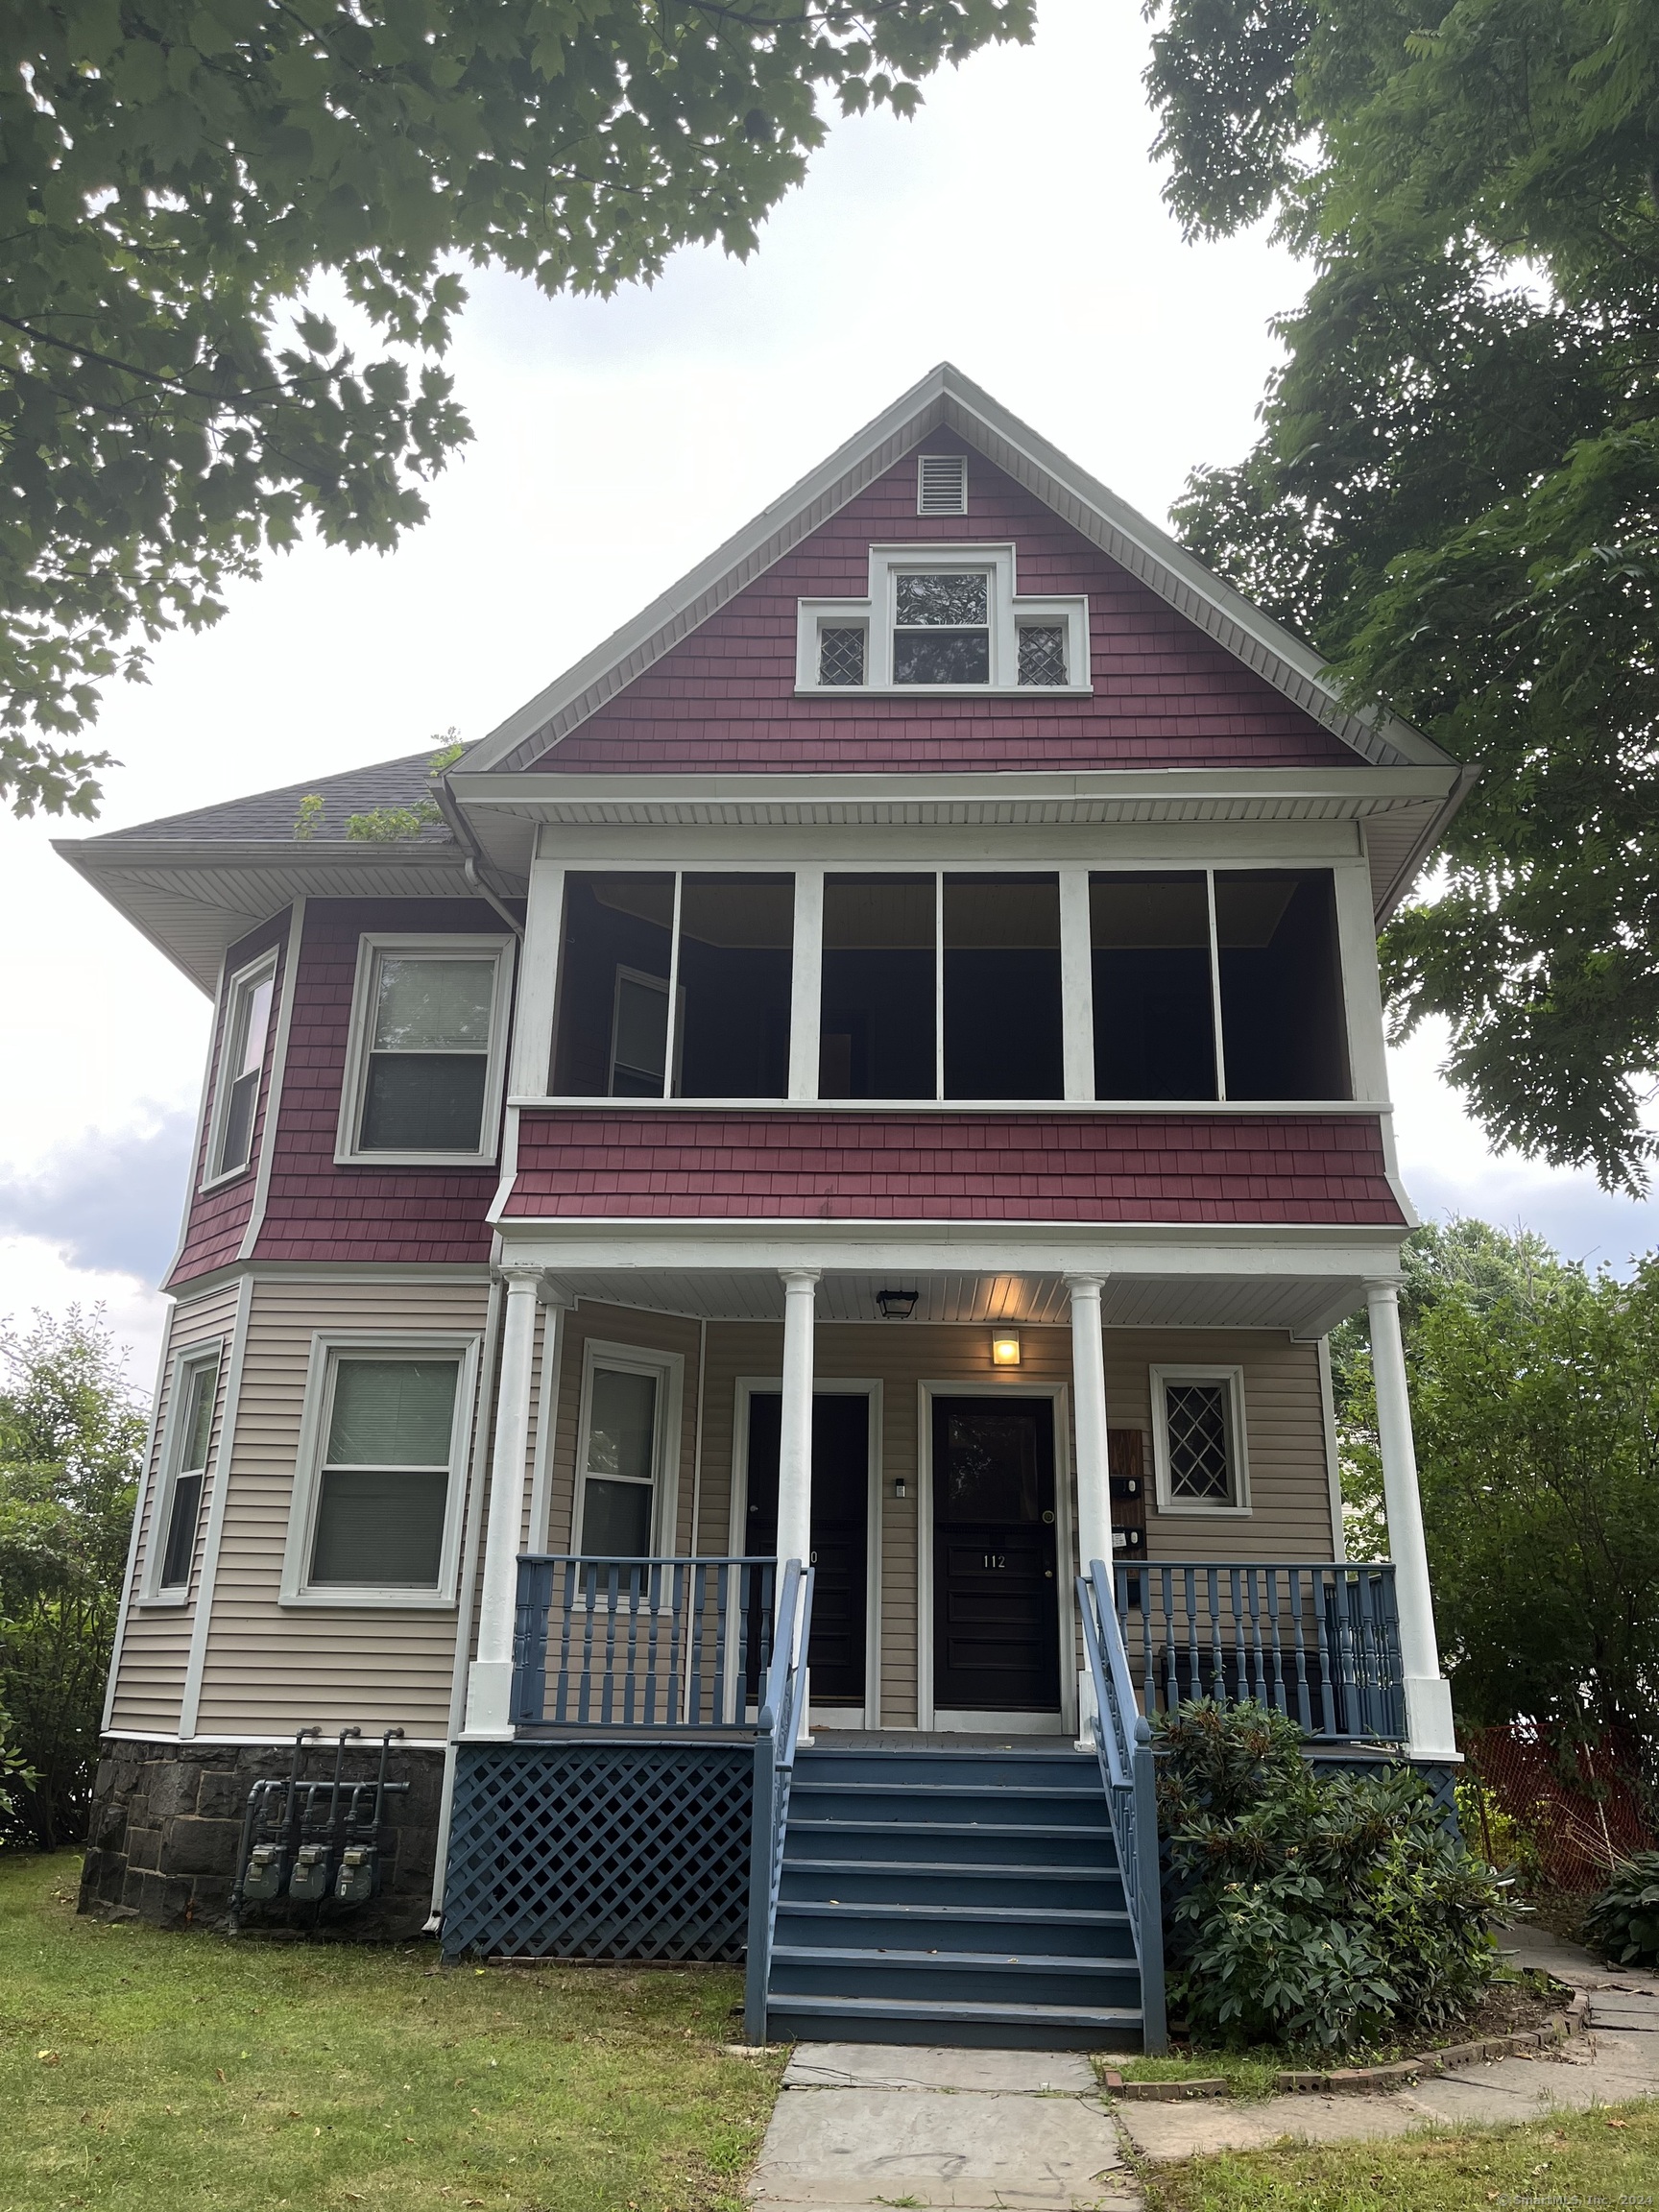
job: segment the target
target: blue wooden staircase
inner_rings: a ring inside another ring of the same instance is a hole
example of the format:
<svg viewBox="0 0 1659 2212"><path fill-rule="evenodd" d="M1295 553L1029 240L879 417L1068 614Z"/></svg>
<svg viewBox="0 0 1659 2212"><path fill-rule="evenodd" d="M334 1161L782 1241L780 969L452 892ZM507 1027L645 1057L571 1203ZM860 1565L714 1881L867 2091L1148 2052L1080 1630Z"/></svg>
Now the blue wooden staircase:
<svg viewBox="0 0 1659 2212"><path fill-rule="evenodd" d="M769 2037L1020 2048L1141 2049L1143 2026L1141 1981L1100 1767L1094 1756L1069 1749L800 1749L787 1814L766 2011Z"/></svg>

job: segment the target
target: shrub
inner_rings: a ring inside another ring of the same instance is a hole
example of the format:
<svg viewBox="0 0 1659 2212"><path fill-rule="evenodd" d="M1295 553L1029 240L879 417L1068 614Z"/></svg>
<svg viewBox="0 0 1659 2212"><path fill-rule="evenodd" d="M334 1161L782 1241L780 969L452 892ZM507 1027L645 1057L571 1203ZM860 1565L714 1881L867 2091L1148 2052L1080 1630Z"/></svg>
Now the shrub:
<svg viewBox="0 0 1659 2212"><path fill-rule="evenodd" d="M1610 1885L1592 1901L1583 1917L1583 1935L1590 1944L1617 1965L1659 1966L1659 1850L1638 1854L1620 1867Z"/></svg>
<svg viewBox="0 0 1659 2212"><path fill-rule="evenodd" d="M1175 1876L1167 1911L1170 1998L1197 2034L1235 2045L1268 2042L1337 2050L1457 2019L1479 2001L1500 1970L1489 1924L1501 1901L1490 1873L1450 1834L1424 1780L1406 1765L1376 1775L1314 1776L1293 1722L1261 1705L1220 1706L1208 1699L1190 1702L1157 1723L1160 1812Z"/></svg>

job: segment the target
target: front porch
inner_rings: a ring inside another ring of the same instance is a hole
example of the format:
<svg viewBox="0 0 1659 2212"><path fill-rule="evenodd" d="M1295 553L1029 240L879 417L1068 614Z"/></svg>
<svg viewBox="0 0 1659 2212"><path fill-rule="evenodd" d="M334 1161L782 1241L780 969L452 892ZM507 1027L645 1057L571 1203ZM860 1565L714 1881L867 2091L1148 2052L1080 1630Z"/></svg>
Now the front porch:
<svg viewBox="0 0 1659 2212"><path fill-rule="evenodd" d="M1193 1695L1262 1699L1297 1721L1311 1758L1443 1760L1451 1750L1422 1562L1408 1435L1383 1407L1395 1558L1343 1560L1322 1358L1283 1316L1337 1303L1330 1270L1170 1278L1152 1287L1120 1276L885 1270L663 1271L659 1253L632 1283L517 1263L506 1270L499 1402L467 1732L459 1747L445 1917L445 1948L518 1955L746 1960L749 2032L1152 2047L1162 2042L1161 1902L1147 1717ZM1382 1401L1399 1334L1389 1286L1370 1285ZM626 1518L669 1543L595 1546L592 1533ZM1155 1302L1182 1323L1135 1324Z"/></svg>

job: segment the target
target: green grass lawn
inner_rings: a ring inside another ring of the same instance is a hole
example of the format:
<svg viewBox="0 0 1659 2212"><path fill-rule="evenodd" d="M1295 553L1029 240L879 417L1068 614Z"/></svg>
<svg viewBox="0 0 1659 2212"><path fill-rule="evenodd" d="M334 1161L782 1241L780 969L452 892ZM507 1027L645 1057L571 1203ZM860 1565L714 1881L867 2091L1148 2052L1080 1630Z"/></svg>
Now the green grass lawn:
<svg viewBox="0 0 1659 2212"><path fill-rule="evenodd" d="M1511 2128L1444 2131L1410 2138L1229 2153L1144 2169L1148 2212L1576 2212L1596 2208L1659 2206L1659 2103L1591 2111Z"/></svg>
<svg viewBox="0 0 1659 2212"><path fill-rule="evenodd" d="M730 1971L556 1968L531 1972L438 1968L434 1944L372 1950L169 1933L76 1917L76 1858L0 1858L0 2205L8 2212L713 2212L736 2205L774 2099L782 2056L727 2057L720 2045L740 2037L740 1977Z"/></svg>

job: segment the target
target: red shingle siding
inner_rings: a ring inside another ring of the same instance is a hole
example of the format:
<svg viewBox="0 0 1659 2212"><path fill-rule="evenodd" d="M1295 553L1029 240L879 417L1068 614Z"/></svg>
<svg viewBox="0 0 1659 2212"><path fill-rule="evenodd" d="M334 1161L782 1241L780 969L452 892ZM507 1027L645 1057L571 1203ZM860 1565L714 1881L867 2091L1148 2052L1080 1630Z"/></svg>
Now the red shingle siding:
<svg viewBox="0 0 1659 2212"><path fill-rule="evenodd" d="M248 1168L233 1180L205 1194L199 1189L204 1172L205 1150L212 1125L213 1089L208 1092L208 1108L192 1164L185 1230L179 1256L164 1286L167 1289L234 1262L252 1210L257 1166L264 1140L277 1022L275 1013L285 985L284 972L289 918L286 910L229 950L224 970L227 977L245 968L275 945L278 948L272 1019L268 1026L263 1071ZM227 1007L222 1001L216 1012L208 1062L216 1086Z"/></svg>
<svg viewBox="0 0 1659 2212"><path fill-rule="evenodd" d="M254 1256L261 1261L420 1263L488 1262L492 1238L484 1217L497 1186L496 1169L359 1168L335 1166L334 1157L359 937L364 930L502 932L502 924L489 909L469 902L317 902L307 911L271 1185Z"/></svg>
<svg viewBox="0 0 1659 2212"><path fill-rule="evenodd" d="M971 453L969 516L918 517L914 454L890 469L534 765L551 773L694 773L916 772L1356 765L1356 755L1004 474ZM1089 593L1094 696L1071 699L795 698L797 599L865 593L871 542L974 538L1015 541L1022 595ZM943 435L927 442L928 450L966 449Z"/></svg>
<svg viewBox="0 0 1659 2212"><path fill-rule="evenodd" d="M559 1109L521 1115L517 1176L506 1211L511 1219L614 1217L1309 1223L1405 1225L1385 1171L1379 1120L1372 1117L1329 1115L1235 1116L1178 1114L1003 1116L716 1112L634 1113Z"/></svg>

